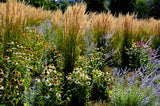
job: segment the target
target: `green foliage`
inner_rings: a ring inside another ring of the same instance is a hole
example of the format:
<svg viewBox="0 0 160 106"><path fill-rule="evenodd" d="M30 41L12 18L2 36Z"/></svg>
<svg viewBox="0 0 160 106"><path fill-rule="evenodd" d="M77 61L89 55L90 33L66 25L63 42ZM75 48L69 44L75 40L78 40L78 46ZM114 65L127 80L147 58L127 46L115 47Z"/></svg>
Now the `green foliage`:
<svg viewBox="0 0 160 106"><path fill-rule="evenodd" d="M48 0L26 0L24 1L36 7L39 7L44 6L47 1Z"/></svg>
<svg viewBox="0 0 160 106"><path fill-rule="evenodd" d="M25 0L25 2L38 8L38 7L42 7L43 5L44 9L49 10L55 10L60 9L64 12L66 8L70 5L72 4L67 1L59 2L44 0Z"/></svg>
<svg viewBox="0 0 160 106"><path fill-rule="evenodd" d="M141 104L144 98L149 90L150 89L144 88L140 88L139 89L138 84L135 84L129 87L125 86L124 83L125 80L124 80L119 84L118 84L113 88L112 93L112 102L114 106L138 106L136 105L142 106L142 104Z"/></svg>
<svg viewBox="0 0 160 106"><path fill-rule="evenodd" d="M149 13L149 6L146 0L136 0L135 7L135 12L138 13L138 17L143 18L147 18Z"/></svg>
<svg viewBox="0 0 160 106"><path fill-rule="evenodd" d="M72 5L72 4L66 1L62 1L64 2L60 2L56 4L59 10L60 8L63 12L64 14L64 12L68 6Z"/></svg>
<svg viewBox="0 0 160 106"><path fill-rule="evenodd" d="M158 53L157 51L157 55L159 55L158 58L160 58L160 50L159 46L160 48L160 35L158 35L154 37L151 42L152 42L151 45L153 49L159 49Z"/></svg>
<svg viewBox="0 0 160 106"><path fill-rule="evenodd" d="M154 36L154 38L152 40L152 45L150 45L154 48L152 49L158 49L159 46L160 48L160 35L156 35L158 36Z"/></svg>
<svg viewBox="0 0 160 106"><path fill-rule="evenodd" d="M130 38L132 38L132 34L127 30L127 27L123 34L119 32L117 32L117 33L119 37L118 36L116 39L118 40L118 38L119 38L118 45L118 48L120 52L121 64L121 66L122 68L126 68L129 64L128 60L129 62L129 57L127 56L125 48L130 48L131 46L132 39Z"/></svg>
<svg viewBox="0 0 160 106"><path fill-rule="evenodd" d="M106 10L106 0L84 0L84 1L87 5L87 10L85 11L99 12L107 11Z"/></svg>

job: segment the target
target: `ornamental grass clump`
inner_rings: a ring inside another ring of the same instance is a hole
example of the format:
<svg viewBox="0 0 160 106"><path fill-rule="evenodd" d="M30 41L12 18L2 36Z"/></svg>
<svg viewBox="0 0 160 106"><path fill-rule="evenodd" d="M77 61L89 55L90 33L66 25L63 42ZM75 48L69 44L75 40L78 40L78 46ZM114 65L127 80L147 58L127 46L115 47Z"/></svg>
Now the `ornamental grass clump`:
<svg viewBox="0 0 160 106"><path fill-rule="evenodd" d="M104 46L105 42L104 36L109 32L113 33L114 31L113 29L114 19L113 17L110 13L109 11L107 14L103 13L96 15L92 16L90 20L90 29L92 30L93 38L94 43L97 43L97 47L99 48L103 46Z"/></svg>
<svg viewBox="0 0 160 106"><path fill-rule="evenodd" d="M85 15L86 7L86 6L82 4L77 4L72 7L70 5L66 10L62 16L62 18L60 26L58 30L55 35L55 39L56 45L59 50L61 50L62 54L64 58L64 68L63 70L66 77L70 71L71 72L72 72L74 67L75 62L77 58L80 53L80 48L82 40L83 39L85 30L87 26L87 19L88 17L86 13Z"/></svg>
<svg viewBox="0 0 160 106"><path fill-rule="evenodd" d="M86 6L82 4L76 4L76 5L72 7L68 7L64 14L63 23L63 28L64 26L63 32L62 49L64 57L64 70L66 74L65 75L69 74L68 73L73 71L74 64L80 51L79 52L79 47L81 43L86 26L87 20L87 14L85 14Z"/></svg>

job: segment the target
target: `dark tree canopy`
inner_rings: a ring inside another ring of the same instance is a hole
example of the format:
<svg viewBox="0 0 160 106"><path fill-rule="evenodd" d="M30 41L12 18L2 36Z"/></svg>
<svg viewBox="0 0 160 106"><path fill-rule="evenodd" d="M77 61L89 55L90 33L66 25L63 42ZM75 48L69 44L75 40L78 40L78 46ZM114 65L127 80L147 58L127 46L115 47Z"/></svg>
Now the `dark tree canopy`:
<svg viewBox="0 0 160 106"><path fill-rule="evenodd" d="M98 12L106 11L106 0L84 0L84 1L87 5L87 11Z"/></svg>
<svg viewBox="0 0 160 106"><path fill-rule="evenodd" d="M155 18L159 19L160 17L160 0L152 0L151 3L150 7L151 9L150 13L149 14L149 15L154 17Z"/></svg>
<svg viewBox="0 0 160 106"><path fill-rule="evenodd" d="M149 10L149 5L146 0L136 0L135 9L135 13L139 15L137 16L140 18L148 18Z"/></svg>
<svg viewBox="0 0 160 106"><path fill-rule="evenodd" d="M134 11L134 7L136 0L110 0L109 9L111 10L112 14L116 15L117 17L118 15L118 13L126 14L126 13L130 12L130 13Z"/></svg>

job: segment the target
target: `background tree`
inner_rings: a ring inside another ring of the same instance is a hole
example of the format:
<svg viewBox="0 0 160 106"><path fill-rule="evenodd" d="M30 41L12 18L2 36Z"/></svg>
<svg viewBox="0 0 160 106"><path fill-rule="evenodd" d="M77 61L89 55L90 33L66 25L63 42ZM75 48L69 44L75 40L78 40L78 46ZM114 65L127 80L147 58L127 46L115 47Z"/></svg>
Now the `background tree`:
<svg viewBox="0 0 160 106"><path fill-rule="evenodd" d="M111 11L111 13L117 16L118 16L119 13L125 14L129 12L130 13L132 13L135 9L134 4L135 6L136 0L110 0L109 8Z"/></svg>
<svg viewBox="0 0 160 106"><path fill-rule="evenodd" d="M0 0L0 2L6 2L6 0Z"/></svg>
<svg viewBox="0 0 160 106"><path fill-rule="evenodd" d="M135 9L136 14L137 13L139 18L147 18L149 14L149 5L146 0L136 0Z"/></svg>
<svg viewBox="0 0 160 106"><path fill-rule="evenodd" d="M151 0L150 8L150 12L149 15L157 19L159 19L160 17L160 0Z"/></svg>
<svg viewBox="0 0 160 106"><path fill-rule="evenodd" d="M106 5L106 0L84 0L84 1L87 5L87 11L98 12L106 11L107 6Z"/></svg>

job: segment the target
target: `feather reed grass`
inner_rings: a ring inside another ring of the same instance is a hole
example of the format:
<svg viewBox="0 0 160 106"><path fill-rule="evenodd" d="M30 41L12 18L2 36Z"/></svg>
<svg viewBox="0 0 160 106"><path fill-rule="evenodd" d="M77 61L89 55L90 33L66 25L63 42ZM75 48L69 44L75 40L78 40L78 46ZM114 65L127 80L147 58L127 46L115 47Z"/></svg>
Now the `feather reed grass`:
<svg viewBox="0 0 160 106"><path fill-rule="evenodd" d="M58 21L60 21L58 25L59 26L57 29L55 36L55 41L58 49L59 48L61 50L62 54L64 57L64 66L63 71L66 77L68 74L68 73L72 72L74 68L75 62L78 57L80 54L80 47L82 43L83 38L86 30L87 24L88 15L86 14L85 13L86 9L86 5L80 4L75 4L73 7L71 6L68 7L62 16L60 20L59 18ZM67 86L67 80L65 76L64 78L65 82L64 91L66 93L68 89ZM53 17L52 20L55 20L59 17ZM57 22L55 22L55 25L57 25ZM59 13L58 14L59 16ZM61 13L60 14L61 16Z"/></svg>
<svg viewBox="0 0 160 106"><path fill-rule="evenodd" d="M90 19L91 21L89 22L91 22L90 26L91 24L90 28L91 28L94 39L94 42L97 43L97 46L100 47L104 45L105 43L103 39L103 38L108 32L113 33L113 29L114 29L113 27L114 23L114 19L110 12L106 13L108 14L103 13L96 15L95 15Z"/></svg>
<svg viewBox="0 0 160 106"><path fill-rule="evenodd" d="M60 27L62 24L63 12L60 10L56 10L58 11L53 11L50 18L52 23L53 30L56 31L58 27Z"/></svg>
<svg viewBox="0 0 160 106"><path fill-rule="evenodd" d="M68 72L72 72L74 65L74 63L76 59L79 54L80 50L79 48L81 44L82 39L83 41L83 37L84 35L86 30L87 24L88 15L86 13L85 15L86 7L86 6L82 4L76 4L76 5L72 7L70 5L64 13L63 16L62 23L63 27L62 44L62 50L64 55L65 61L65 71L67 71L66 74L68 74Z"/></svg>

